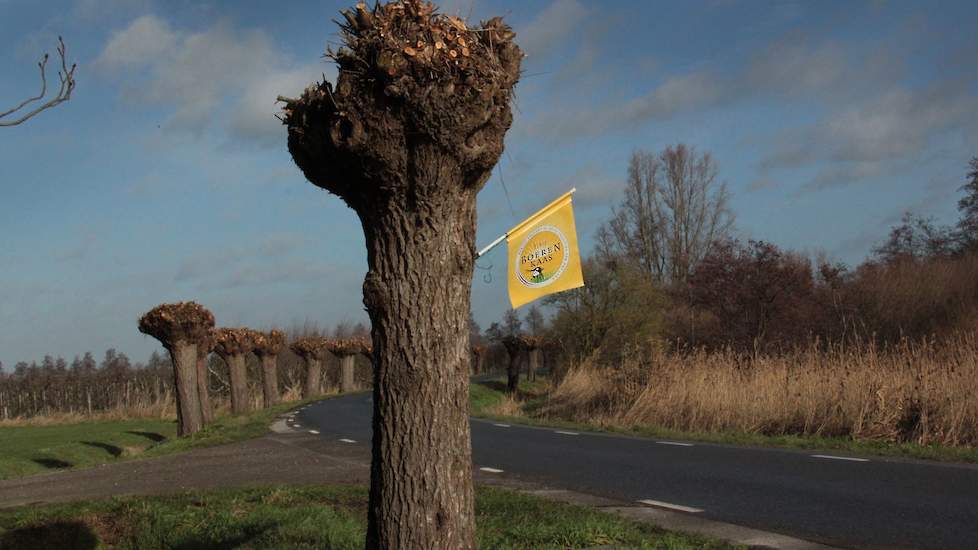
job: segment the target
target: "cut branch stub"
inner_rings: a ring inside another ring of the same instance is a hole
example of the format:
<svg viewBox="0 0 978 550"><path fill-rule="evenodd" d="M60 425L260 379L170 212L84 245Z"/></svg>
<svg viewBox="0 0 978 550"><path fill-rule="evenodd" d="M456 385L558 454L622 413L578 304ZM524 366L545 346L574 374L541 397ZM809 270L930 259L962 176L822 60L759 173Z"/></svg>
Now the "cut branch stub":
<svg viewBox="0 0 978 550"><path fill-rule="evenodd" d="M327 346L328 339L321 337L305 337L292 342L289 347L295 353L299 356L304 359L312 358L318 360L323 360L328 352Z"/></svg>
<svg viewBox="0 0 978 550"><path fill-rule="evenodd" d="M252 352L255 348L255 337L256 331L246 328L219 328L213 330L214 346L213 351L226 360L230 356L245 354Z"/></svg>
<svg viewBox="0 0 978 550"><path fill-rule="evenodd" d="M253 332L254 344L253 352L260 357L278 355L284 349L286 342L285 334L282 331L274 329L268 332L257 332Z"/></svg>
<svg viewBox="0 0 978 550"><path fill-rule="evenodd" d="M164 304L157 306L142 316L139 321L139 331L160 340L166 347L177 341L195 342L206 339L208 331L213 327L215 323L213 314L201 305L191 301L168 304Z"/></svg>
<svg viewBox="0 0 978 550"><path fill-rule="evenodd" d="M539 336L529 336L525 335L519 337L521 341L523 348L530 351L542 348L546 345L546 341L543 337Z"/></svg>
<svg viewBox="0 0 978 550"><path fill-rule="evenodd" d="M442 154L452 157L462 169L456 178L459 189L480 189L503 151L503 136L512 123L510 102L513 88L518 79L523 53L512 40L515 34L500 18L493 18L474 30L457 18L439 14L430 3L404 0L368 8L361 3L355 11L345 10L340 34L345 47L326 53L339 64L339 74L335 88L328 82L312 84L298 99L278 98L286 103L284 121L289 131L289 150L309 181L341 197L363 217L375 205L378 194L391 196L410 191L413 144L431 144Z"/></svg>
<svg viewBox="0 0 978 550"><path fill-rule="evenodd" d="M359 354L370 355L372 348L370 341L362 337L355 337L344 339L331 339L327 341L326 346L330 353L338 357L342 357Z"/></svg>

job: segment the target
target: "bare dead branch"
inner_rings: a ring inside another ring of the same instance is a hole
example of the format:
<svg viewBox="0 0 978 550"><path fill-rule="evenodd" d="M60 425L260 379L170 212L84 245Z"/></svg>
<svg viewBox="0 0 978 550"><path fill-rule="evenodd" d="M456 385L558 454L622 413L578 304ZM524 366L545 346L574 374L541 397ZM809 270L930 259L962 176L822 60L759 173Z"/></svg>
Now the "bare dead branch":
<svg viewBox="0 0 978 550"><path fill-rule="evenodd" d="M60 87L56 95L46 102L27 112L18 118L11 120L3 120L3 118L17 113L30 104L43 99L46 93L46 65L49 57L46 53L39 65L42 85L40 94L35 97L28 98L15 107L0 114L0 126L16 126L33 117L43 111L54 107L70 99L76 84L74 77L74 73L76 69L76 64L72 64L71 69L66 66L66 49L62 37L58 36L59 45L57 50L61 60L61 70L59 70Z"/></svg>

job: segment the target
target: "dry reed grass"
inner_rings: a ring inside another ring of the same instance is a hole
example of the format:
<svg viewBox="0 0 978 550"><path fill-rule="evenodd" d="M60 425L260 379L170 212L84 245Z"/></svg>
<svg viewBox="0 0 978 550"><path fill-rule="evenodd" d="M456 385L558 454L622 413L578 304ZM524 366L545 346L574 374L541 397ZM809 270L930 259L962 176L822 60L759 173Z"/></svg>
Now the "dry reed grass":
<svg viewBox="0 0 978 550"><path fill-rule="evenodd" d="M571 370L552 392L538 414L603 426L631 427L645 424L682 431L812 435L928 445L978 446L978 335L969 332L938 343L934 339L882 347L870 343L841 346L812 345L808 350L772 355L745 356L729 352L658 353L642 357L630 355L614 368L599 368L592 359Z"/></svg>

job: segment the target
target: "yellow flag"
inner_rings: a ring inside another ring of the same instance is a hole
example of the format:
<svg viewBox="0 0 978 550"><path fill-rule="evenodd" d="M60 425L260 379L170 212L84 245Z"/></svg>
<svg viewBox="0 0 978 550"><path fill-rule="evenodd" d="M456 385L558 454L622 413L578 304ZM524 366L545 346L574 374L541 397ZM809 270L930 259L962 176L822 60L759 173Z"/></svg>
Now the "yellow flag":
<svg viewBox="0 0 978 550"><path fill-rule="evenodd" d="M565 194L512 229L507 234L509 264L508 286L511 303L514 309L548 294L584 286L571 199L573 190Z"/></svg>

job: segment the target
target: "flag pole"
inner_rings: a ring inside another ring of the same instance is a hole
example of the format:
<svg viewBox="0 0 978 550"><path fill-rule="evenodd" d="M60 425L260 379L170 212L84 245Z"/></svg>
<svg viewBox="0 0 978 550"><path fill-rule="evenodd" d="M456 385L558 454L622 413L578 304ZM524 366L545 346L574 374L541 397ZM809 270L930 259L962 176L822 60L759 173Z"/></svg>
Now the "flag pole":
<svg viewBox="0 0 978 550"><path fill-rule="evenodd" d="M512 230L498 237L487 246L478 252L475 257L476 260L481 257L497 246L508 237ZM552 206L553 202L539 211L538 211L529 217L527 220L531 219L541 212ZM556 200L559 200L567 195L572 195L577 189L573 188ZM519 228L525 221L513 229Z"/></svg>
<svg viewBox="0 0 978 550"><path fill-rule="evenodd" d="M497 238L487 246L478 252L475 257L477 259L484 255L505 240L509 233L505 233Z"/></svg>

